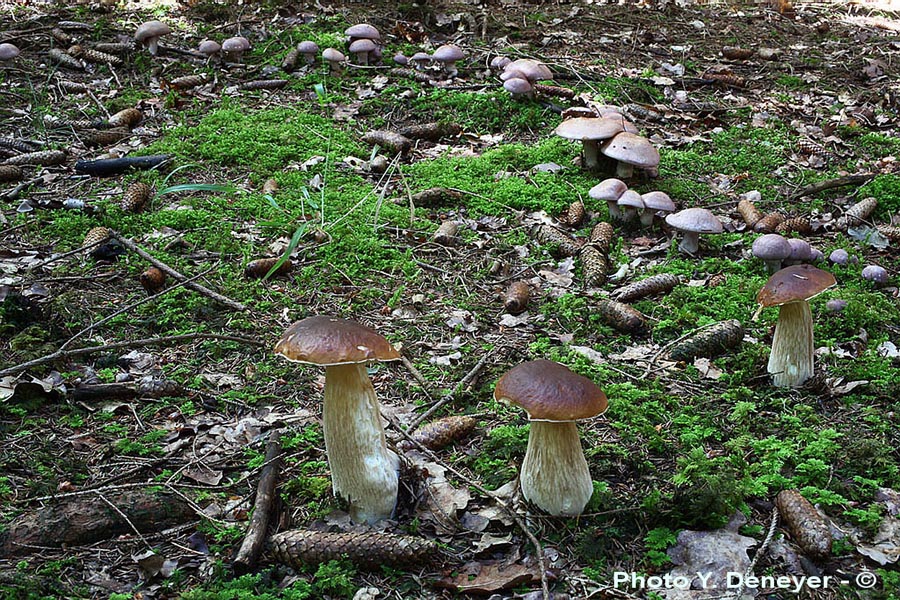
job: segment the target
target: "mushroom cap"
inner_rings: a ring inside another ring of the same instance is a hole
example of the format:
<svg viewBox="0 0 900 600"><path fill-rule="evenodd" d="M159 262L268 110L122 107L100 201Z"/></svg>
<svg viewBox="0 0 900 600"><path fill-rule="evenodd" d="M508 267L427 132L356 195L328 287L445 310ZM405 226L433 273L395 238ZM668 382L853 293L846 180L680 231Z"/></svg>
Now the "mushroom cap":
<svg viewBox="0 0 900 600"><path fill-rule="evenodd" d="M370 328L352 321L319 315L307 318L293 323L285 332L275 347L275 352L291 361L325 366L346 364L363 363L371 361L392 361L400 358L399 352L382 336Z"/></svg>
<svg viewBox="0 0 900 600"><path fill-rule="evenodd" d="M218 53L222 48L220 44L212 40L203 40L198 46L198 51L208 56Z"/></svg>
<svg viewBox="0 0 900 600"><path fill-rule="evenodd" d="M623 131L621 123L613 119L594 118L584 117L577 117L562 121L554 131L555 134L567 139L583 141L587 140L592 141L609 139Z"/></svg>
<svg viewBox="0 0 900 600"><path fill-rule="evenodd" d="M361 38L354 41L349 47L349 51L352 53L367 53L373 51L376 47L375 43L371 39L365 38Z"/></svg>
<svg viewBox="0 0 900 600"><path fill-rule="evenodd" d="M623 122L613 119L604 119L615 123L622 132L605 143L601 150L603 154L617 161L643 168L649 168L657 166L660 160L660 156L658 151L647 138L625 131Z"/></svg>
<svg viewBox="0 0 900 600"><path fill-rule="evenodd" d="M405 55L401 53L398 53L394 55L393 60L396 64L403 65L407 65L409 60Z"/></svg>
<svg viewBox="0 0 900 600"><path fill-rule="evenodd" d="M666 222L669 226L682 231L694 231L698 233L723 233L722 222L713 214L704 208L687 208L670 215L666 215Z"/></svg>
<svg viewBox="0 0 900 600"><path fill-rule="evenodd" d="M433 60L441 62L453 62L463 59L464 55L462 51L458 46L451 44L447 44L439 47L433 52L432 57Z"/></svg>
<svg viewBox="0 0 900 600"><path fill-rule="evenodd" d="M861 274L862 278L876 283L883 284L888 282L888 273L883 267L876 265L867 265L862 270Z"/></svg>
<svg viewBox="0 0 900 600"><path fill-rule="evenodd" d="M496 384L494 395L495 399L515 404L526 410L532 420L571 421L593 417L605 411L608 405L607 398L603 391L590 380L555 362L541 359L520 364L504 374Z"/></svg>
<svg viewBox="0 0 900 600"><path fill-rule="evenodd" d="M489 66L491 69L498 70L505 69L506 66L512 62L510 58L500 55L496 56L490 61Z"/></svg>
<svg viewBox="0 0 900 600"><path fill-rule="evenodd" d="M153 20L144 23L138 27L134 37L136 41L142 43L151 38L157 37L171 33L171 30L169 26L162 22L157 20Z"/></svg>
<svg viewBox="0 0 900 600"><path fill-rule="evenodd" d="M790 260L803 261L809 261L812 257L812 249L809 243L804 240L797 238L791 238L787 240L791 250L789 258Z"/></svg>
<svg viewBox="0 0 900 600"><path fill-rule="evenodd" d="M326 48L322 53L322 57L325 61L330 62L341 62L347 59L346 58L345 55L339 51L333 48Z"/></svg>
<svg viewBox="0 0 900 600"><path fill-rule="evenodd" d="M9 60L15 58L20 55L20 50L14 45L10 43L2 43L0 46L0 60L4 61Z"/></svg>
<svg viewBox="0 0 900 600"><path fill-rule="evenodd" d="M349 37L354 38L363 38L373 40L377 40L381 38L379 31L373 26L369 24L363 23L354 25L346 29L344 33Z"/></svg>
<svg viewBox="0 0 900 600"><path fill-rule="evenodd" d="M588 193L592 199L606 201L615 201L625 193L628 189L627 184L616 178L609 178L602 181L590 189Z"/></svg>
<svg viewBox="0 0 900 600"><path fill-rule="evenodd" d="M313 55L319 53L319 48L317 44L312 41L307 40L305 41L301 41L296 47L298 52L302 54L308 54Z"/></svg>
<svg viewBox="0 0 900 600"><path fill-rule="evenodd" d="M849 253L845 250L840 248L832 251L828 257L829 261L835 264L842 265L846 265L850 262L850 257Z"/></svg>
<svg viewBox="0 0 900 600"><path fill-rule="evenodd" d="M511 78L504 81L503 88L512 94L525 94L532 91L533 89L532 85L525 79L517 78Z"/></svg>
<svg viewBox="0 0 900 600"><path fill-rule="evenodd" d="M524 74L529 81L532 82L543 80L553 80L553 73L544 63L531 59L518 59L507 64L504 70L517 70Z"/></svg>
<svg viewBox="0 0 900 600"><path fill-rule="evenodd" d="M721 233L723 229L722 223L709 210L701 208L689 208L666 216L665 220L668 225L680 231L685 231L703 233Z"/></svg>
<svg viewBox="0 0 900 600"><path fill-rule="evenodd" d="M499 77L501 81L505 81L512 78L516 78L528 80L530 79L524 73L515 69L506 69L500 73Z"/></svg>
<svg viewBox="0 0 900 600"><path fill-rule="evenodd" d="M641 196L646 209L654 211L673 212L676 207L670 196L664 192L660 191L651 191Z"/></svg>
<svg viewBox="0 0 900 600"><path fill-rule="evenodd" d="M419 51L421 52L417 52L410 57L409 60L415 62L427 62L431 60L431 56L424 52Z"/></svg>
<svg viewBox="0 0 900 600"><path fill-rule="evenodd" d="M778 271L772 275L757 295L757 302L764 307L772 307L799 301L805 301L815 296L836 284L836 280L832 274L807 264L800 264L787 267Z"/></svg>
<svg viewBox="0 0 900 600"><path fill-rule="evenodd" d="M791 256L791 246L788 240L783 236L779 234L766 234L759 237L753 242L751 250L754 257L764 260L783 260Z"/></svg>
<svg viewBox="0 0 900 600"><path fill-rule="evenodd" d="M250 40L239 35L234 37L229 38L222 43L222 49L226 52L242 52L250 49Z"/></svg>
<svg viewBox="0 0 900 600"><path fill-rule="evenodd" d="M645 207L641 194L633 190L627 190L617 199L617 205L621 207L628 207L643 210Z"/></svg>

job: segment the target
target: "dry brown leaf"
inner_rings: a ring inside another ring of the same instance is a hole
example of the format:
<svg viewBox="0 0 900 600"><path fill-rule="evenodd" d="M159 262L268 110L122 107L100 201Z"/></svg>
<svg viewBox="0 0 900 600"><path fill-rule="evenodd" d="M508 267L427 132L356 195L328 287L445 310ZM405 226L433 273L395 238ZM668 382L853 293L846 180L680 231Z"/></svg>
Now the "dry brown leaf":
<svg viewBox="0 0 900 600"><path fill-rule="evenodd" d="M437 586L466 593L479 594L488 594L540 580L540 573L537 567L504 561L483 561L467 563L460 568L455 576L447 577L438 581Z"/></svg>

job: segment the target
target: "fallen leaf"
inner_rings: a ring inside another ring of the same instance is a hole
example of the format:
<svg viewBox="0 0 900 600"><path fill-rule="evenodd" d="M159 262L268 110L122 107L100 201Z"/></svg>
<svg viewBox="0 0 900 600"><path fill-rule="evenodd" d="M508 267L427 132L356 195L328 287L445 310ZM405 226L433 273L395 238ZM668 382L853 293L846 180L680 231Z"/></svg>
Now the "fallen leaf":
<svg viewBox="0 0 900 600"><path fill-rule="evenodd" d="M487 594L540 580L540 572L536 567L522 564L496 561L469 562L461 567L456 575L439 580L436 584L441 587L466 593L479 594Z"/></svg>
<svg viewBox="0 0 900 600"><path fill-rule="evenodd" d="M869 558L882 565L892 564L897 562L900 557L900 519L890 516L888 516L883 519L879 528L873 539L871 544L860 543L856 548L860 553Z"/></svg>

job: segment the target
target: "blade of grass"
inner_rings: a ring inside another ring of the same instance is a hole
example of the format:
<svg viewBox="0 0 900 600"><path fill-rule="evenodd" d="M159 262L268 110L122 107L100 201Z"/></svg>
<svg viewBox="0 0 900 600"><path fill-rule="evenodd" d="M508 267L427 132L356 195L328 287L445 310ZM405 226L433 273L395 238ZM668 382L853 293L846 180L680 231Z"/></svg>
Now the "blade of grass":
<svg viewBox="0 0 900 600"><path fill-rule="evenodd" d="M301 238L306 231L307 227L306 223L303 223L296 229L284 253L279 259L262 278L263 281L267 280L271 276L286 262L299 244Z"/></svg>

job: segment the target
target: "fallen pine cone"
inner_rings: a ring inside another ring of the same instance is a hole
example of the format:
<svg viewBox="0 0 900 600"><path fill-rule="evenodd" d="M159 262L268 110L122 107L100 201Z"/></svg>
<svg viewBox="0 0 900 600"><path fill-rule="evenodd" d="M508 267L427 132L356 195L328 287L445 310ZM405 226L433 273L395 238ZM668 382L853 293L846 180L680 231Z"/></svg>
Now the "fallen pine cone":
<svg viewBox="0 0 900 600"><path fill-rule="evenodd" d="M281 69L286 72L290 72L294 71L297 67L300 56L300 51L296 48L294 48L286 54L281 63Z"/></svg>
<svg viewBox="0 0 900 600"><path fill-rule="evenodd" d="M362 138L364 142L404 154L408 153L412 146L411 140L404 136L394 132L376 130L368 132Z"/></svg>
<svg viewBox="0 0 900 600"><path fill-rule="evenodd" d="M812 231L810 220L804 217L794 217L785 220L775 227L775 232L783 235L795 232L801 234L808 234Z"/></svg>
<svg viewBox="0 0 900 600"><path fill-rule="evenodd" d="M608 324L620 331L628 333L638 333L644 330L646 326L644 315L629 305L620 302L603 299L597 303L597 311L603 320Z"/></svg>
<svg viewBox="0 0 900 600"><path fill-rule="evenodd" d="M69 55L59 48L53 48L48 51L48 55L52 61L60 65L61 66L75 70L84 70L84 64L79 60Z"/></svg>
<svg viewBox="0 0 900 600"><path fill-rule="evenodd" d="M144 271L139 277L139 282L148 294L152 295L162 290L165 285L166 279L165 273L160 269L154 266L151 266Z"/></svg>
<svg viewBox="0 0 900 600"><path fill-rule="evenodd" d="M51 166L61 164L65 162L67 155L65 151L59 150L45 150L47 151L30 152L12 157L5 160L3 164L12 165L30 165Z"/></svg>
<svg viewBox="0 0 900 600"><path fill-rule="evenodd" d="M93 49L84 47L76 44L68 48L67 53L71 56L81 59L88 62L102 64L108 64L116 66L121 65L123 61L120 57Z"/></svg>
<svg viewBox="0 0 900 600"><path fill-rule="evenodd" d="M473 431L477 424L476 418L468 416L448 416L423 425L414 432L411 437L420 444L431 450L439 450L463 438ZM397 446L402 449L412 449L416 446L407 440L403 440Z"/></svg>
<svg viewBox="0 0 900 600"><path fill-rule="evenodd" d="M849 227L865 221L877 207L877 199L873 197L868 197L858 202L852 206L837 220L836 225L838 229L845 230Z"/></svg>
<svg viewBox="0 0 900 600"><path fill-rule="evenodd" d="M301 568L343 558L347 559L357 566L367 568L378 568L383 565L398 566L413 566L427 563L436 555L438 548L434 542L417 537L375 532L359 532L337 533L303 530L288 530L269 537L267 548L269 553L276 561L295 568Z"/></svg>
<svg viewBox="0 0 900 600"><path fill-rule="evenodd" d="M583 243L582 241L569 236L555 227L545 224L540 224L531 231L533 236L540 244L552 244L556 245L558 250L557 254L564 256L575 256L579 251Z"/></svg>
<svg viewBox="0 0 900 600"><path fill-rule="evenodd" d="M717 323L677 343L670 348L669 355L672 360L679 361L689 361L699 357L713 357L721 354L740 345L744 335L744 330L740 322L736 319Z"/></svg>
<svg viewBox="0 0 900 600"><path fill-rule="evenodd" d="M732 60L743 60L749 58L754 54L755 50L736 47L725 46L721 50L723 57Z"/></svg>
<svg viewBox="0 0 900 600"><path fill-rule="evenodd" d="M795 542L805 554L814 558L824 558L830 555L831 551L832 536L828 524L811 503L807 500L796 490L783 490L777 496L775 502L782 519L789 530Z"/></svg>
<svg viewBox="0 0 900 600"><path fill-rule="evenodd" d="M245 277L252 279L263 279L281 258L279 257L274 258L266 258L254 260L247 264L244 271ZM287 274L292 270L293 264L291 260L287 258L272 275L274 277Z"/></svg>
<svg viewBox="0 0 900 600"><path fill-rule="evenodd" d="M286 86L289 81L285 79L271 79L267 80L257 80L241 83L239 87L244 90L265 90L280 89Z"/></svg>
<svg viewBox="0 0 900 600"><path fill-rule="evenodd" d="M20 167L13 165L0 165L0 182L7 182L18 181L23 178L23 172Z"/></svg>
<svg viewBox="0 0 900 600"><path fill-rule="evenodd" d="M432 206L446 202L449 200L457 200L463 197L461 193L453 189L441 187L433 187L416 193L411 196L412 201L414 205L423 207Z"/></svg>
<svg viewBox="0 0 900 600"><path fill-rule="evenodd" d="M150 186L145 183L139 182L135 182L129 186L123 196L121 203L122 209L126 212L133 213L137 213L141 211L149 199L151 190Z"/></svg>
<svg viewBox="0 0 900 600"><path fill-rule="evenodd" d="M109 146L117 143L130 136L130 131L126 128L115 128L97 131L87 131L82 138L85 145L89 147L100 146Z"/></svg>
<svg viewBox="0 0 900 600"><path fill-rule="evenodd" d="M650 295L669 292L681 282L676 275L664 273L651 276L645 279L622 287L614 291L612 294L615 300L626 303Z"/></svg>
<svg viewBox="0 0 900 600"><path fill-rule="evenodd" d="M584 282L587 287L597 287L603 285L606 281L609 268L609 262L607 257L597 246L589 244L582 247L578 257L581 259Z"/></svg>
<svg viewBox="0 0 900 600"><path fill-rule="evenodd" d="M525 311L530 298L530 286L524 281L514 281L509 286L505 292L503 298L503 305L505 310L509 313L514 315L519 314Z"/></svg>
<svg viewBox="0 0 900 600"><path fill-rule="evenodd" d="M773 233L779 224L780 224L784 221L784 217L780 213L772 212L764 216L758 221L753 226L754 231L760 233Z"/></svg>
<svg viewBox="0 0 900 600"><path fill-rule="evenodd" d="M893 242L900 242L900 227L885 225L880 225L876 227L877 231L889 240Z"/></svg>
<svg viewBox="0 0 900 600"><path fill-rule="evenodd" d="M737 206L737 210L748 227L752 228L764 217L751 200L745 198L739 201Z"/></svg>
<svg viewBox="0 0 900 600"><path fill-rule="evenodd" d="M182 91L186 91L201 85L205 83L206 80L204 76L198 75L188 75L173 79L166 84L167 88Z"/></svg>
<svg viewBox="0 0 900 600"><path fill-rule="evenodd" d="M585 218L586 214L586 210L583 202L579 200L571 203L564 213L559 218L560 222L565 225L576 228L581 225Z"/></svg>
<svg viewBox="0 0 900 600"><path fill-rule="evenodd" d="M596 246L599 251L607 256L615 240L615 231L612 225L606 222L598 222L593 228L588 239L592 245Z"/></svg>
<svg viewBox="0 0 900 600"><path fill-rule="evenodd" d="M32 147L24 141L11 138L0 138L0 147L12 149L20 153L28 153L33 151Z"/></svg>
<svg viewBox="0 0 900 600"><path fill-rule="evenodd" d="M143 115L141 111L135 108L126 108L112 115L108 120L108 125L111 127L126 127L130 129L140 123L143 118Z"/></svg>
<svg viewBox="0 0 900 600"><path fill-rule="evenodd" d="M534 92L540 95L558 97L570 99L574 98L575 94L574 90L559 86L543 84L533 84L533 88Z"/></svg>

